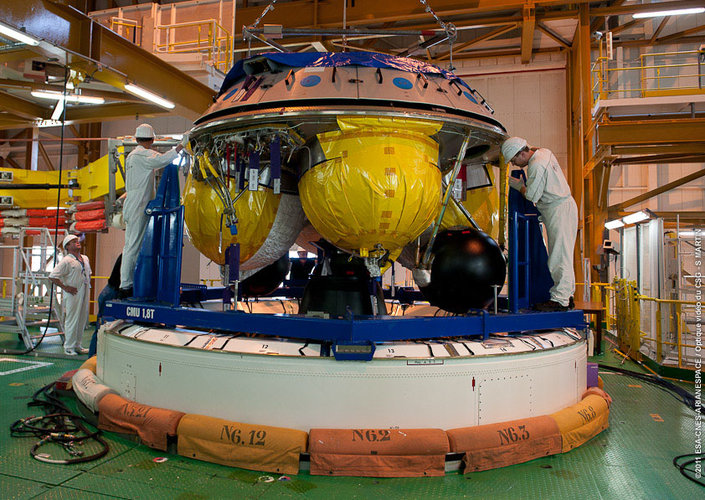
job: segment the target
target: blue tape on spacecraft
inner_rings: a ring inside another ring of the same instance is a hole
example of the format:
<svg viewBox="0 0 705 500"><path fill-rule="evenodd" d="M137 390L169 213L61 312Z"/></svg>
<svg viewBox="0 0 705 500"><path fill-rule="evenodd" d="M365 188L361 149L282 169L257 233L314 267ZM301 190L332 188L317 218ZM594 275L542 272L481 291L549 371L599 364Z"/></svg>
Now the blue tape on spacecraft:
<svg viewBox="0 0 705 500"><path fill-rule="evenodd" d="M321 52L299 53L266 53L247 59L239 60L228 73L217 96L222 95L237 82L248 75L245 69L245 63L257 58L264 58L272 61L280 65L294 68L303 67L329 67L360 66L376 68L388 68L411 72L411 73L438 74L471 90L467 84L453 73L428 63L410 58L393 56L385 54L370 52L351 52L337 53Z"/></svg>

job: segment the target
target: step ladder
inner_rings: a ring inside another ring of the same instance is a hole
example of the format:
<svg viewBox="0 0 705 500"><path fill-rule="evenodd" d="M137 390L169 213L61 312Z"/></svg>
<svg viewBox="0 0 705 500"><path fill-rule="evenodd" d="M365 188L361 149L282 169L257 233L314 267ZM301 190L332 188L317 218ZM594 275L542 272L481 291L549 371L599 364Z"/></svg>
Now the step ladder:
<svg viewBox="0 0 705 500"><path fill-rule="evenodd" d="M17 245L1 245L0 252L12 252L12 271L10 277L3 273L2 296L0 300L0 333L15 333L28 350L33 348L37 340L43 336L61 335L63 342L63 310L55 292L53 284L48 279L49 274L48 267L53 260L54 241L48 229L36 228L22 228ZM24 247L25 230L41 231L40 235L34 237L35 246ZM33 327L39 327L39 335L32 335L29 330ZM52 307L49 309L50 297L53 293ZM56 333L48 333L50 328L54 328Z"/></svg>

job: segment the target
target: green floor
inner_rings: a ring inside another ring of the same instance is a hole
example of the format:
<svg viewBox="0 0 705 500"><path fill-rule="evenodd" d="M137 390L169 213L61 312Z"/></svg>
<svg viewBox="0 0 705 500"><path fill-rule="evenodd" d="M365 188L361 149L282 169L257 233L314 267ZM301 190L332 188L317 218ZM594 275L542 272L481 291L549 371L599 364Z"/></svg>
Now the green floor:
<svg viewBox="0 0 705 500"><path fill-rule="evenodd" d="M427 498L560 499L575 498L598 499L703 499L705 489L685 479L670 462L674 456L693 452L694 417L686 407L658 388L609 372L601 373L606 389L614 399L610 417L610 428L578 449L571 452L501 469L465 475L453 472L442 478L395 479L318 477L304 472L285 481L273 474L274 482L263 481L267 474L231 468L172 455L162 464L152 460L165 454L111 434L106 435L111 449L106 457L94 462L69 466L45 464L32 459L28 453L35 440L10 438L9 427L13 421L37 413L25 405L36 390L81 364L81 358L15 356L3 354L0 361L1 432L0 437L0 498L91 498L165 498L188 499L227 498ZM21 372L4 374L9 371L28 366L27 362L51 363ZM620 363L612 354L596 357L599 362ZM623 367L638 370L637 366L627 362Z"/></svg>

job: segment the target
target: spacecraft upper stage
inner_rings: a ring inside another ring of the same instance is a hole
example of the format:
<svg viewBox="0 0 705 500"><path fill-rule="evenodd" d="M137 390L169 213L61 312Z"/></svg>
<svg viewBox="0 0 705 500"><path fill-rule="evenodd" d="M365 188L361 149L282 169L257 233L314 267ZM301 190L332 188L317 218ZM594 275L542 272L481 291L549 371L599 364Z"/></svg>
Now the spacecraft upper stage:
<svg viewBox="0 0 705 500"><path fill-rule="evenodd" d="M241 267L247 271L273 262L291 248L307 219L322 237L346 252L369 260L372 268L388 258L396 259L406 244L415 240L436 221L441 210L444 177L459 160L489 182L468 198L468 204L482 212L481 226L490 234L497 215L492 205L482 206L495 190L485 164L497 158L505 131L479 93L450 72L424 62L381 54L345 53L267 54L238 62L228 74L216 101L196 123L189 140L195 157L184 196L186 228L195 246L215 262L224 264L227 245L239 242ZM448 218L457 217L457 211L448 210Z"/></svg>

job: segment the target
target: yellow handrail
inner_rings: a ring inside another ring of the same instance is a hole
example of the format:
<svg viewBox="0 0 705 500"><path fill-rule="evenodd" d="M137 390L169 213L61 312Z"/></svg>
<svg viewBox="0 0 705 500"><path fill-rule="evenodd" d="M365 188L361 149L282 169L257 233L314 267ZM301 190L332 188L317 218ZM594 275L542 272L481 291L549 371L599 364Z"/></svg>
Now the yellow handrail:
<svg viewBox="0 0 705 500"><path fill-rule="evenodd" d="M166 38L166 42L155 44L155 51L163 53L206 53L209 61L214 67L224 72L228 70L231 64L231 33L213 19L197 21L157 26L157 28Z"/></svg>
<svg viewBox="0 0 705 500"><path fill-rule="evenodd" d="M614 284L602 283L591 283L592 298L603 304L608 331L615 331L620 349L628 353L631 357L639 358L644 355L639 351L644 344L655 347L655 362L662 365L669 354L673 354L679 368L692 368L692 364L685 356L685 349L696 349L695 345L686 341L686 329L684 307L697 306L697 301L654 298L639 293L635 282L616 278ZM641 312L646 304L656 304L656 318L655 325L651 325L651 331L642 331L641 326ZM664 319L671 319L670 324L664 332ZM614 302L615 316L610 315L610 306Z"/></svg>
<svg viewBox="0 0 705 500"><path fill-rule="evenodd" d="M636 97L645 97L651 95L686 94L696 94L705 93L701 81L705 75L702 69L703 65L698 61L703 52L696 50L692 50L676 52L665 52L640 54L638 66L608 67L609 61L602 54L602 48L601 43L599 54L591 66L593 101L600 99L606 99L624 94L631 94ZM638 88L618 89L610 89L610 81L612 76L622 74L631 71L640 71L640 84ZM661 64L653 60L658 57L680 58L680 61ZM681 73L684 68L694 68L694 72ZM678 71L678 74L665 74L666 70Z"/></svg>

